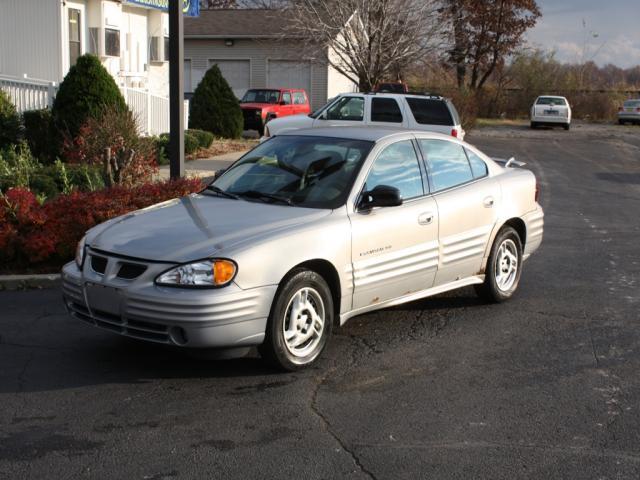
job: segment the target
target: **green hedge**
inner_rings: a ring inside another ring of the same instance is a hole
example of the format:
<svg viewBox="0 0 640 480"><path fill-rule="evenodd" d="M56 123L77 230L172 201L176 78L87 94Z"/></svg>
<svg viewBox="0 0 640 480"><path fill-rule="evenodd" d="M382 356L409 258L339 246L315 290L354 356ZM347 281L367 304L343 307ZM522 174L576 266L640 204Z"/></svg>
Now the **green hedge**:
<svg viewBox="0 0 640 480"><path fill-rule="evenodd" d="M33 155L44 163L52 163L59 155L56 142L56 134L52 114L50 109L37 110L27 111L22 114L24 129L24 137Z"/></svg>
<svg viewBox="0 0 640 480"><path fill-rule="evenodd" d="M0 89L0 148L3 148L17 142L20 134L20 118L16 111L15 107L5 92Z"/></svg>
<svg viewBox="0 0 640 480"><path fill-rule="evenodd" d="M191 100L189 126L194 128L208 131L216 135L226 138L238 138L242 133L244 121L238 100L227 82L222 75L217 65L213 65L206 73L196 89Z"/></svg>
<svg viewBox="0 0 640 480"><path fill-rule="evenodd" d="M196 137L198 142L199 147L205 149L210 147L214 139L214 135L210 132L202 130L196 129L190 129L186 131L186 132Z"/></svg>

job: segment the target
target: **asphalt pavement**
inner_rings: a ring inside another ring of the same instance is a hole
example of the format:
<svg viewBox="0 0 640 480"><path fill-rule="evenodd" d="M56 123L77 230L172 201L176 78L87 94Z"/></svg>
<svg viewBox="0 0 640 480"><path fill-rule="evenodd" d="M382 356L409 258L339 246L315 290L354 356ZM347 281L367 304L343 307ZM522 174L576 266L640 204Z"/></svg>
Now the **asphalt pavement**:
<svg viewBox="0 0 640 480"><path fill-rule="evenodd" d="M295 374L276 373L255 357L224 361L190 357L176 350L135 342L83 324L65 314L59 290L0 292L0 478L229 479L458 479L475 478L498 479L640 479L640 241L640 127L588 126L569 131L519 128L487 128L472 133L467 139L489 154L505 158L514 155L537 174L541 184L541 202L547 214L542 248L526 262L518 292L511 301L498 305L483 304L469 288L352 319L334 335L318 366Z"/></svg>

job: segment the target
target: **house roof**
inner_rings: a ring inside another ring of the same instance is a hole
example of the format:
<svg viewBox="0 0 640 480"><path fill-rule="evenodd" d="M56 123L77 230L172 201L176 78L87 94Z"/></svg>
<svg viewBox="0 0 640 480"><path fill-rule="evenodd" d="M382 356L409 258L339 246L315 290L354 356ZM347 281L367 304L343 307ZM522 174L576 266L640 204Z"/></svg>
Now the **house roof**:
<svg viewBox="0 0 640 480"><path fill-rule="evenodd" d="M220 9L216 10L201 10L199 17L184 17L184 38L270 38L281 37L285 32L285 27L289 24L286 12L276 10L254 9Z"/></svg>

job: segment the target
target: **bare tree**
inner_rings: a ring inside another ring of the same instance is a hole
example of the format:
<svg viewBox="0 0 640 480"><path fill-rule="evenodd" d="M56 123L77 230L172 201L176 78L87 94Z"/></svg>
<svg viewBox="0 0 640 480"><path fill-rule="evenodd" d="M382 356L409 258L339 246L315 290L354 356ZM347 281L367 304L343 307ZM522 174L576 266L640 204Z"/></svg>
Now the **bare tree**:
<svg viewBox="0 0 640 480"><path fill-rule="evenodd" d="M465 85L474 90L480 90L495 70L503 66L506 58L522 44L526 30L534 26L541 14L536 0L445 0L446 7L442 12L448 14L451 27L452 46L449 52L449 61L455 68L459 88Z"/></svg>
<svg viewBox="0 0 640 480"><path fill-rule="evenodd" d="M213 9L232 8L236 7L236 0L199 0L201 9L206 10Z"/></svg>
<svg viewBox="0 0 640 480"><path fill-rule="evenodd" d="M407 66L420 61L428 54L435 51L443 40L442 24L438 8L440 2L435 0L291 0L288 10L291 20L286 35L299 37L302 44L311 52L321 52L322 60L326 61L338 71L358 85L361 91L369 91L378 83L390 77L398 77Z"/></svg>

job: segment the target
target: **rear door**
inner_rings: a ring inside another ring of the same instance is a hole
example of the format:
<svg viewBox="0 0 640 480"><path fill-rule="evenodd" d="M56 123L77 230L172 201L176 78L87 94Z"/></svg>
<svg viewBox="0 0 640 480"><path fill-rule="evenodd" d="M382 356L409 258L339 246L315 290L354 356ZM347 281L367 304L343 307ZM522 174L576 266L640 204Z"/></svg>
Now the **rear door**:
<svg viewBox="0 0 640 480"><path fill-rule="evenodd" d="M425 173L416 151L413 140L405 139L383 147L379 152L365 178L364 184L360 184L361 191L371 190L380 184L398 188L403 198L403 204L395 207L380 207L362 211L356 209L350 216L352 227L352 263L354 280L353 309L358 309L410 294L431 287L434 281L438 260L438 230L437 207L433 198L427 195Z"/></svg>
<svg viewBox="0 0 640 480"><path fill-rule="evenodd" d="M483 161L474 154L471 163L463 146L454 141L435 139L419 139L418 143L426 160L430 183L438 209L439 221L439 264L434 286L441 285L468 277L479 273L488 241L497 217L500 193L496 180L488 176L488 171Z"/></svg>
<svg viewBox="0 0 640 480"><path fill-rule="evenodd" d="M305 114L309 113L309 109L305 95L303 91L299 90L297 91L293 91L292 94L294 109L294 114Z"/></svg>
<svg viewBox="0 0 640 480"><path fill-rule="evenodd" d="M398 102L396 98L388 97L376 97L371 98L370 102L371 106L367 122L372 126L391 126L400 127L407 124L406 123L400 103Z"/></svg>

